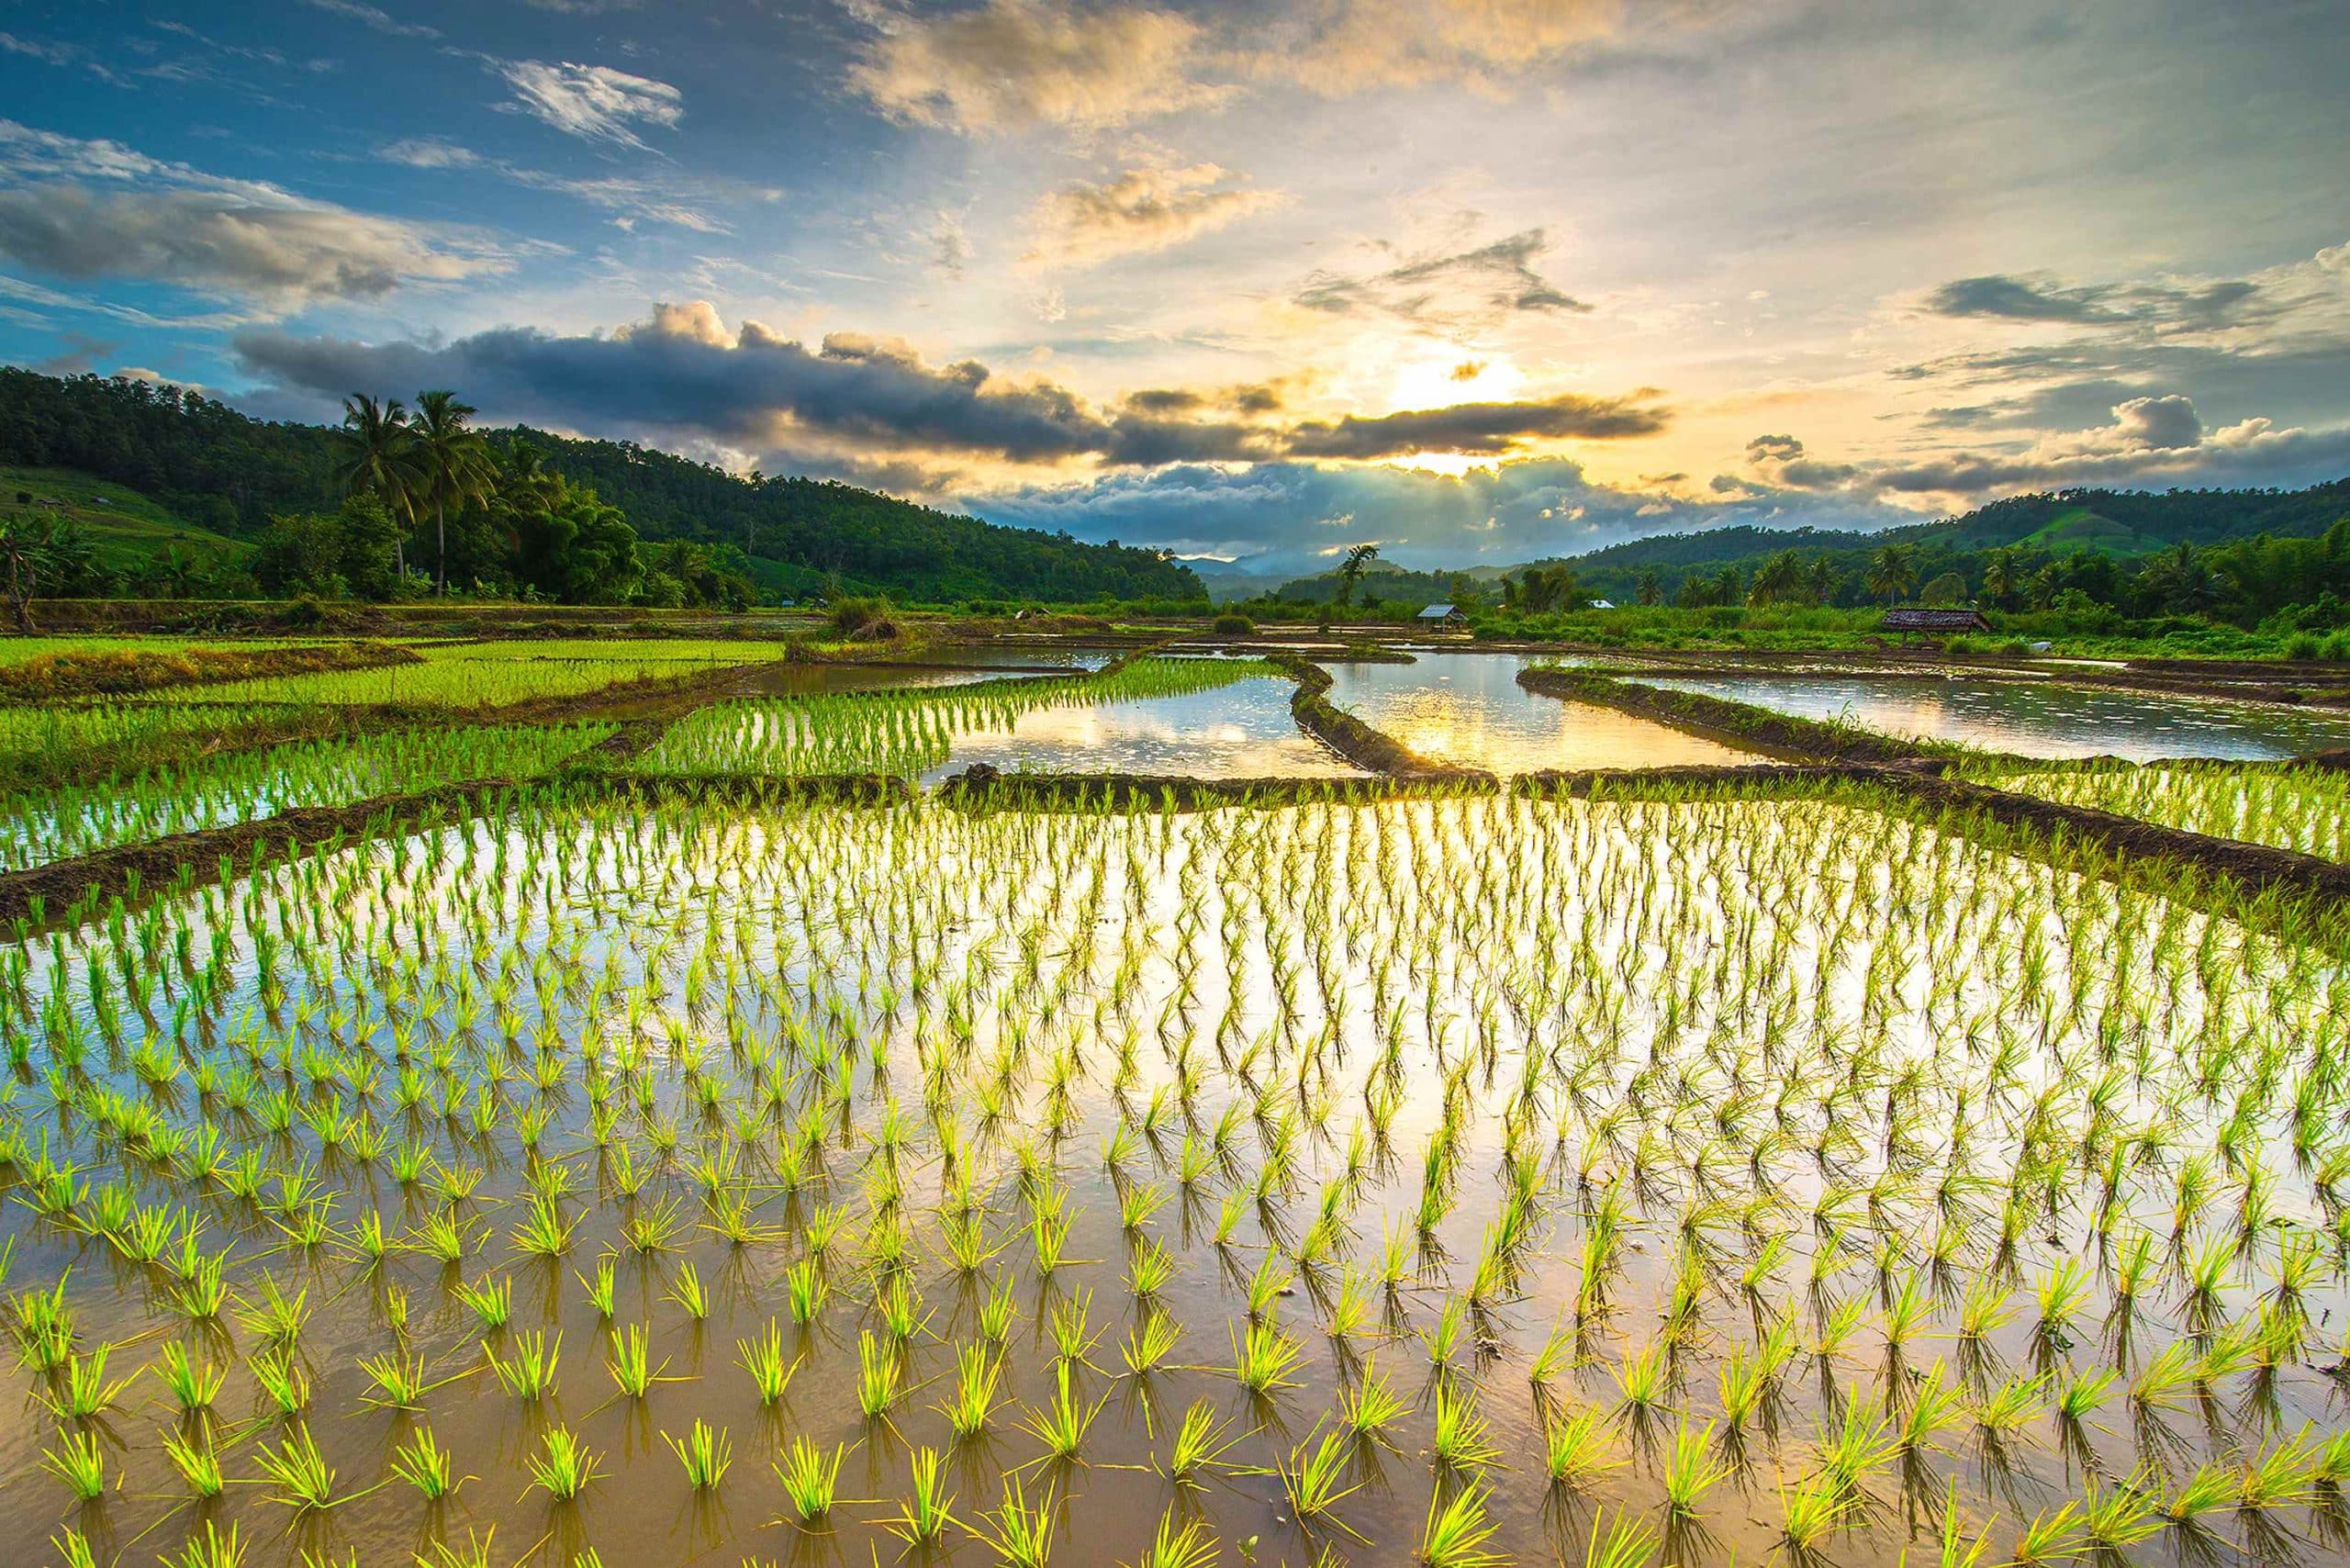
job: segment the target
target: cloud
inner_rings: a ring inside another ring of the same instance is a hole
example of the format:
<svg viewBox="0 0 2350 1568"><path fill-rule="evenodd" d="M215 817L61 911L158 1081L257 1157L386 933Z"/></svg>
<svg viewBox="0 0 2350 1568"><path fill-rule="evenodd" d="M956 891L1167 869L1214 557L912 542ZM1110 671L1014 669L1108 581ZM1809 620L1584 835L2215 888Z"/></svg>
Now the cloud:
<svg viewBox="0 0 2350 1568"><path fill-rule="evenodd" d="M1928 296L1925 308L1934 314L1954 317L1992 317L2018 320L2081 322L2121 319L2099 302L2109 291L2101 288L2059 288L1999 274L1958 280L1942 285Z"/></svg>
<svg viewBox="0 0 2350 1568"><path fill-rule="evenodd" d="M1480 403L1331 421L1281 421L1281 388L1267 383L1209 389L1152 388L1106 409L1048 379L1003 377L975 360L934 364L904 342L864 333L834 331L813 351L752 320L731 331L708 301L656 304L649 319L603 334L561 337L529 329L499 329L444 342L373 342L255 330L239 334L232 346L248 371L266 383L256 396L336 398L354 388L459 387L491 417L802 461L914 462L940 471L974 465L1111 467L1293 459L1370 461L1420 453L1510 454L1537 440L1636 438L1662 429L1668 415L1646 390L1620 399L1568 396L1515 403Z"/></svg>
<svg viewBox="0 0 2350 1568"><path fill-rule="evenodd" d="M1489 93L1500 91L1504 79L1616 34L1624 21L1621 0L1347 0L1322 8L1303 36L1257 58L1255 73L1294 82L1313 92L1333 96L1452 80ZM1677 7L1659 6L1662 17Z"/></svg>
<svg viewBox="0 0 2350 1568"><path fill-rule="evenodd" d="M439 30L430 26L401 21L377 6L356 0L302 0L311 8L350 19L387 36L436 39L442 36Z"/></svg>
<svg viewBox="0 0 2350 1568"><path fill-rule="evenodd" d="M2216 329L2243 323L2261 311L2263 286L2244 278L2064 286L2045 277L1987 274L1944 283L1930 291L1922 307L1932 315L2097 327L2143 327L2189 330Z"/></svg>
<svg viewBox="0 0 2350 1568"><path fill-rule="evenodd" d="M238 335L233 347L246 368L283 386L337 396L354 387L457 386L495 419L517 419L604 433L638 432L721 443L752 452L797 444L947 453L1047 464L1102 450L1109 442L1108 426L1065 388L1005 381L973 361L934 367L902 342L855 333L832 333L813 351L752 320L730 333L708 302L656 305L651 319L605 335L560 337L526 328L498 329L442 343L381 343L256 331Z"/></svg>
<svg viewBox="0 0 2350 1568"><path fill-rule="evenodd" d="M1307 422L1289 431L1285 447L1291 456L1370 460L1428 452L1488 454L1510 452L1530 439L1617 440L1662 432L1670 420L1667 410L1625 398L1601 398L1568 395L1539 401L1472 403L1372 417L1348 416L1335 423Z"/></svg>
<svg viewBox="0 0 2350 1568"><path fill-rule="evenodd" d="M567 196L616 215L610 220L626 230L642 222L658 223L707 234L731 233L729 225L711 216L708 209L775 201L783 194L774 187L749 185L718 177L674 173L650 179L613 174L590 176L562 175L491 158L445 138L428 136L399 140L375 148L374 156L386 162L430 171L478 171L528 188Z"/></svg>
<svg viewBox="0 0 2350 1568"><path fill-rule="evenodd" d="M972 133L1008 132L1041 125L1100 130L1218 101L1221 90L1192 81L1187 73L1198 30L1191 21L1171 12L1121 5L1082 11L1055 0L991 0L976 8L931 17L884 17L882 32L851 70L850 83L887 114L912 123Z"/></svg>
<svg viewBox="0 0 2350 1568"><path fill-rule="evenodd" d="M2031 442L2007 448L1963 449L1878 463L1825 464L1796 454L1784 459L1772 451L1757 453L1753 465L1765 484L1810 491L1978 498L2003 491L2137 483L2161 478L2224 482L2288 466L2308 479L2331 476L2335 465L2350 461L2350 426L2278 428L2269 418L2255 417L2214 429L2208 426L2191 398L2177 392L2128 398L2111 406L2108 424L2044 434Z"/></svg>
<svg viewBox="0 0 2350 1568"><path fill-rule="evenodd" d="M1168 249L1284 202L1285 192L1225 186L1226 172L1211 162L1185 168L1131 170L1107 184L1073 183L1044 197L1034 213L1035 243L1023 260L1026 264L1046 268L1086 267L1120 256Z"/></svg>
<svg viewBox="0 0 2350 1568"><path fill-rule="evenodd" d="M636 132L639 126L674 128L683 118L683 94L668 84L601 66L521 61L499 62L498 71L517 92L517 107L547 124L576 137L607 140L641 150L646 146Z"/></svg>
<svg viewBox="0 0 2350 1568"><path fill-rule="evenodd" d="M1279 460L1243 466L1189 465L1113 473L1084 484L1049 483L959 498L963 506L991 521L1068 532L1086 539L1147 539L1191 555L1219 557L1272 577L1326 569L1333 526L1343 528L1348 539L1378 539L1383 557L1400 566L1431 568L1506 565L1590 551L1637 537L1739 524L1871 528L1916 521L1915 514L1861 497L1803 498L1798 507L1775 495L1693 500L1595 482L1571 458L1546 456L1511 460L1454 475L1382 465L1332 466Z"/></svg>
<svg viewBox="0 0 2350 1568"><path fill-rule="evenodd" d="M148 157L117 142L74 139L0 120L0 254L44 274L70 279L118 278L157 282L282 310L327 300L374 299L408 284L451 283L505 271L510 260L493 247L446 231L304 199L267 184L228 179Z"/></svg>
<svg viewBox="0 0 2350 1568"><path fill-rule="evenodd" d="M402 139L377 148L376 156L384 161L419 169L431 170L480 167L486 162L480 154L466 147L442 138L428 136Z"/></svg>
<svg viewBox="0 0 2350 1568"><path fill-rule="evenodd" d="M1393 267L1363 275L1320 271L1311 275L1292 301L1304 308L1333 314L1382 312L1433 330L1450 332L1489 327L1517 312L1587 311L1590 306L1556 289L1533 263L1550 249L1545 230L1537 227L1472 249L1417 253L1401 258Z"/></svg>

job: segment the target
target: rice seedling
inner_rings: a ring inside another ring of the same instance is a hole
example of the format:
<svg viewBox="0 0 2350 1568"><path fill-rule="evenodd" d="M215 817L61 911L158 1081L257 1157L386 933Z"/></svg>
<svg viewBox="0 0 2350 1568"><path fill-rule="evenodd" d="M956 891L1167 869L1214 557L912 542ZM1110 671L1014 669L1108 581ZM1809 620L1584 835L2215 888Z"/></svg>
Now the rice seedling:
<svg viewBox="0 0 2350 1568"><path fill-rule="evenodd" d="M566 1427L555 1426L543 1433L541 1452L525 1455L523 1463L532 1482L558 1502L572 1502L593 1481L598 1473L595 1456Z"/></svg>
<svg viewBox="0 0 2350 1568"><path fill-rule="evenodd" d="M786 1361L780 1329L773 1320L768 1321L761 1337L737 1340L738 1363L749 1373L762 1406L772 1406L781 1400L800 1365L798 1360Z"/></svg>
<svg viewBox="0 0 2350 1568"><path fill-rule="evenodd" d="M228 1484L220 1462L207 1433L199 1431L191 1437L167 1431L162 1439L164 1454L187 1488L191 1498L207 1499L220 1496Z"/></svg>
<svg viewBox="0 0 2350 1568"><path fill-rule="evenodd" d="M1440 1490L1431 1500L1415 1560L1429 1568L1497 1568L1508 1559L1484 1545L1497 1531L1484 1506L1488 1493L1483 1485L1473 1484L1447 1498Z"/></svg>
<svg viewBox="0 0 2350 1568"><path fill-rule="evenodd" d="M968 1527L1010 1568L1048 1568L1055 1524L1054 1494L1050 1487L1034 1506L1026 1501L1020 1478L1008 1476L1002 1498L996 1509L981 1511L979 1526Z"/></svg>
<svg viewBox="0 0 2350 1568"><path fill-rule="evenodd" d="M1347 1529L1331 1516L1335 1506L1360 1489L1360 1483L1346 1484L1352 1446L1342 1432L1320 1433L1318 1428L1305 1441L1293 1446L1277 1469L1284 1493L1298 1518L1312 1524L1331 1524Z"/></svg>
<svg viewBox="0 0 2350 1568"><path fill-rule="evenodd" d="M106 1464L103 1446L96 1432L61 1428L54 1447L41 1450L41 1466L58 1478L73 1498L86 1503L102 1497L106 1490Z"/></svg>
<svg viewBox="0 0 2350 1568"><path fill-rule="evenodd" d="M1217 1546L1204 1521L1193 1518L1178 1527L1171 1510L1162 1513L1148 1547L1136 1562L1120 1568L1212 1568L1217 1559Z"/></svg>
<svg viewBox="0 0 2350 1568"><path fill-rule="evenodd" d="M219 1531L217 1520L206 1518L201 1536L191 1532L176 1557L166 1556L160 1559L169 1568L240 1568L244 1560L245 1547L237 1524L231 1523L225 1535Z"/></svg>
<svg viewBox="0 0 2350 1568"><path fill-rule="evenodd" d="M499 1383L514 1397L526 1401L538 1401L553 1392L558 1375L562 1337L558 1331L551 1341L543 1331L531 1331L514 1335L511 1354L501 1358L486 1341L483 1347L484 1359Z"/></svg>
<svg viewBox="0 0 2350 1568"><path fill-rule="evenodd" d="M692 1489L699 1492L717 1488L733 1462L733 1448L725 1428L712 1428L699 1417L682 1439L663 1432L663 1440L678 1458Z"/></svg>
<svg viewBox="0 0 2350 1568"><path fill-rule="evenodd" d="M1297 1386L1290 1375L1303 1359L1303 1351L1278 1326L1270 1322L1251 1322L1244 1337L1236 1334L1234 1376L1251 1394L1264 1398L1281 1389Z"/></svg>
<svg viewBox="0 0 2350 1568"><path fill-rule="evenodd" d="M838 1473L845 1453L845 1445L836 1446L830 1457L803 1435L796 1437L774 1467L787 1498L802 1524L810 1524L828 1517L834 1503Z"/></svg>
<svg viewBox="0 0 2350 1568"><path fill-rule="evenodd" d="M1121 1347L1121 1358L1130 1376L1142 1377L1163 1367L1181 1338L1181 1328L1172 1316L1154 1309L1147 1315L1138 1327L1129 1327Z"/></svg>
<svg viewBox="0 0 2350 1568"><path fill-rule="evenodd" d="M1609 1470L1620 1467L1626 1462L1611 1454L1604 1415L1595 1408L1585 1408L1563 1418L1554 1417L1546 1423L1544 1437L1544 1469L1552 1485L1574 1490L1586 1487Z"/></svg>
<svg viewBox="0 0 2350 1568"><path fill-rule="evenodd" d="M897 1518L885 1522L885 1528L910 1545L926 1545L940 1541L948 1527L958 1522L951 1512L956 1496L945 1489L941 1457L936 1450L926 1447L915 1450L910 1462L912 1491Z"/></svg>
<svg viewBox="0 0 2350 1568"><path fill-rule="evenodd" d="M1233 1422L1218 1419L1213 1406L1203 1399L1189 1406L1171 1440L1166 1473L1179 1484L1199 1486L1204 1474L1223 1463L1223 1458L1240 1439L1228 1434Z"/></svg>
<svg viewBox="0 0 2350 1568"><path fill-rule="evenodd" d="M254 1459L263 1474L277 1487L276 1500L300 1511L325 1509L336 1505L333 1488L337 1473L324 1461L306 1424L297 1424L274 1450L264 1444L256 1449Z"/></svg>
<svg viewBox="0 0 2350 1568"><path fill-rule="evenodd" d="M441 1447L429 1428L418 1428L391 1455L386 1465L391 1474L413 1486L428 1502L438 1501L453 1494L463 1482L455 1474L452 1452Z"/></svg>
<svg viewBox="0 0 2350 1568"><path fill-rule="evenodd" d="M1087 1406L1072 1394L1071 1363L1063 1360L1055 1365L1055 1395L1046 1406L1030 1407L1020 1425L1044 1447L1046 1457L1063 1462L1076 1461L1081 1451L1086 1436L1107 1397Z"/></svg>

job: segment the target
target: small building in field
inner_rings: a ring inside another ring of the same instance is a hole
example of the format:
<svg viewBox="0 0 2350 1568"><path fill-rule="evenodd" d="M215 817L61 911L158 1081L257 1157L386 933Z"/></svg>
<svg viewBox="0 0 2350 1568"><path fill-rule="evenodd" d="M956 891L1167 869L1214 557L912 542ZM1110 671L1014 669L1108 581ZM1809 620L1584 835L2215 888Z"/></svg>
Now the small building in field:
<svg viewBox="0 0 2350 1568"><path fill-rule="evenodd" d="M1880 623L1880 630L1901 634L1905 639L1916 635L1941 636L1991 630L1989 622L1979 611L1972 609L1936 609L1904 607L1887 610Z"/></svg>
<svg viewBox="0 0 2350 1568"><path fill-rule="evenodd" d="M1416 618L1420 624L1430 626L1456 627L1465 624L1467 616L1455 605L1449 602L1427 605Z"/></svg>

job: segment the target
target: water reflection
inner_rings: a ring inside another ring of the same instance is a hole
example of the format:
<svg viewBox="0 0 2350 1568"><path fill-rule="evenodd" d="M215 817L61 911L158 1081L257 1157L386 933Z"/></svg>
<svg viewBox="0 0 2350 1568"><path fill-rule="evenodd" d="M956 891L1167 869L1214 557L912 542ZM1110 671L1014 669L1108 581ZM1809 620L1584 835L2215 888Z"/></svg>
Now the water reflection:
<svg viewBox="0 0 2350 1568"><path fill-rule="evenodd" d="M1206 691L1080 706L1038 708L1022 714L1010 727L971 731L957 736L950 759L922 776L926 784L975 763L986 763L1005 771L1124 772L1232 778L1354 776L1359 771L1298 730L1288 706L1292 686L1285 678L1252 678Z"/></svg>
<svg viewBox="0 0 2350 1568"><path fill-rule="evenodd" d="M2190 756L2246 760L2271 759L2350 745L2350 716L2298 711L2186 697L2015 682L1929 679L1841 680L1660 678L1651 682L1762 706L1805 718L1846 720L1883 733L1949 741L2021 756L2053 758L2109 755L2139 761Z"/></svg>
<svg viewBox="0 0 2350 1568"><path fill-rule="evenodd" d="M1719 744L1607 709L1530 694L1516 684L1516 675L1531 661L1519 655L1425 653L1412 665L1331 663L1331 701L1430 759L1511 773L1545 769L1632 768L1671 766L1749 764L1762 759Z"/></svg>

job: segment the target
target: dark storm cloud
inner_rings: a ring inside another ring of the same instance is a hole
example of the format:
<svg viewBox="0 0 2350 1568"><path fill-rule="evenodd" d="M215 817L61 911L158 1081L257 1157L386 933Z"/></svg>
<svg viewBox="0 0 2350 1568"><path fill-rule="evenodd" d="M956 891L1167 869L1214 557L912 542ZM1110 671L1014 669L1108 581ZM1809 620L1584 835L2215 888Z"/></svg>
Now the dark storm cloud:
<svg viewBox="0 0 2350 1568"><path fill-rule="evenodd" d="M749 447L772 440L788 425L803 425L881 447L924 448L1046 462L1103 450L1110 428L1072 393L1053 384L1003 385L975 361L934 367L902 346L855 334L834 334L815 352L749 322L730 341L706 306L657 309L655 321L607 337L557 337L530 329L500 329L440 345L377 344L256 331L239 335L235 350L248 368L275 383L334 396L356 389L453 386L496 415L572 425L684 432Z"/></svg>
<svg viewBox="0 0 2350 1568"><path fill-rule="evenodd" d="M1308 421L1290 430L1285 448L1291 456L1368 460L1423 452L1453 452L1476 454L1501 454L1536 438L1624 439L1658 433L1669 424L1669 411L1628 398L1603 398L1569 395L1542 401L1472 403L1372 417L1348 416L1334 423Z"/></svg>
<svg viewBox="0 0 2350 1568"><path fill-rule="evenodd" d="M252 330L237 336L234 348L246 369L267 383L255 398L312 393L325 405L351 391L456 386L492 417L722 444L760 453L811 441L833 458L879 461L889 457L981 458L1048 465L1082 457L1131 466L1297 457L1368 460L1431 451L1505 454L1537 438L1617 439L1655 433L1669 419L1647 389L1622 399L1577 396L1516 403L1476 403L1338 421L1250 422L1281 406L1280 389L1261 383L1214 389L1148 388L1107 413L1067 387L1044 380L1011 381L974 360L934 365L901 342L836 331L813 351L751 321L730 334L707 303L656 306L652 319L604 335L559 337L531 329L499 329L443 343L373 343Z"/></svg>

